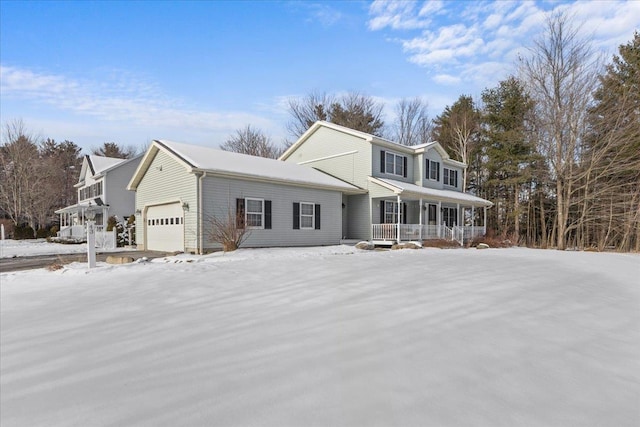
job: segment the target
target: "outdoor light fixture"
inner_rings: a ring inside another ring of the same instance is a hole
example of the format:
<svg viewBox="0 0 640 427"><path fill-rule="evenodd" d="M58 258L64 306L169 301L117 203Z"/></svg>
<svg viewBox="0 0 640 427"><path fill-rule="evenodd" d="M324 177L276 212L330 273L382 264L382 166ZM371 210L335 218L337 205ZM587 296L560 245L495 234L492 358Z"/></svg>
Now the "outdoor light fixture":
<svg viewBox="0 0 640 427"><path fill-rule="evenodd" d="M136 209L135 213L136 215L140 215L141 214L141 210L140 209Z"/></svg>
<svg viewBox="0 0 640 427"><path fill-rule="evenodd" d="M189 211L189 204L186 202L185 201L182 205L182 209L187 212Z"/></svg>
<svg viewBox="0 0 640 427"><path fill-rule="evenodd" d="M93 221L95 219L96 213L92 208L91 203L89 203L88 208L85 212L85 216L89 221Z"/></svg>

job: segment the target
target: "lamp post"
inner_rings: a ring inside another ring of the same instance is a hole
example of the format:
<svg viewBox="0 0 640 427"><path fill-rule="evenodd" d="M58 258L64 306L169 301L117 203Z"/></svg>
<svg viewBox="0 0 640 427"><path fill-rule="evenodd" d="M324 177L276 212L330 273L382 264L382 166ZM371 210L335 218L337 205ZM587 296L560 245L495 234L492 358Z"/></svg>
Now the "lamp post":
<svg viewBox="0 0 640 427"><path fill-rule="evenodd" d="M95 234L94 221L96 214L92 207L90 202L88 208L85 212L85 216L87 220L87 258L88 268L95 268L96 266Z"/></svg>

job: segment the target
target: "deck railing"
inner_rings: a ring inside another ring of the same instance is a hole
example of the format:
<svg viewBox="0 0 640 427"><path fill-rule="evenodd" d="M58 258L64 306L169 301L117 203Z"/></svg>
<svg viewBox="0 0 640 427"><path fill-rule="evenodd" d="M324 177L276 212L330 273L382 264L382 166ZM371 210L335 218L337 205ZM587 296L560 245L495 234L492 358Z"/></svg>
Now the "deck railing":
<svg viewBox="0 0 640 427"><path fill-rule="evenodd" d="M483 236L486 232L486 227L482 226L457 226L449 227L445 225L400 224L400 241L413 241L437 239L453 240L461 244L478 237ZM398 224L372 224L372 241L393 242L397 241L398 231Z"/></svg>
<svg viewBox="0 0 640 427"><path fill-rule="evenodd" d="M111 231L107 231L105 226L99 225L95 226L95 240L97 248L108 249L114 249L116 246L117 237L116 235L117 231L114 227ZM76 239L82 241L86 241L87 232L86 229L86 225L75 225L62 228L57 234L58 237Z"/></svg>

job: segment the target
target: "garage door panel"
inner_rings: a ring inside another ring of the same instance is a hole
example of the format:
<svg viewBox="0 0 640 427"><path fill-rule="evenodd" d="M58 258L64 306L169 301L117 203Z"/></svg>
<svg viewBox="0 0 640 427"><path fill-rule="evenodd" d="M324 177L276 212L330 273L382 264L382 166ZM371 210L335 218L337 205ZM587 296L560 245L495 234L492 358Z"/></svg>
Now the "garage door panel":
<svg viewBox="0 0 640 427"><path fill-rule="evenodd" d="M146 231L147 241L147 250L167 251L171 252L184 250L184 213L180 202L171 204L163 205L149 207L147 211Z"/></svg>

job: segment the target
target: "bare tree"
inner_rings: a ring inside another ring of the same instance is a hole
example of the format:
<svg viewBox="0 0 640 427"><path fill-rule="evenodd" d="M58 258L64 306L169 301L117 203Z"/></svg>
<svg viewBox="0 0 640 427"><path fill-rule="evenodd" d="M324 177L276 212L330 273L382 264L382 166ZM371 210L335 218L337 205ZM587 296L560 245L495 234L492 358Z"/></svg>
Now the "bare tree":
<svg viewBox="0 0 640 427"><path fill-rule="evenodd" d="M247 229L244 223L244 212L234 212L229 199L228 209L220 216L211 215L208 219L209 227L207 231L208 235L210 241L221 244L225 252L233 251L239 248L245 240L249 237L250 233Z"/></svg>
<svg viewBox="0 0 640 427"><path fill-rule="evenodd" d="M256 156L270 158L277 159L283 150L271 142L269 137L264 134L261 130L253 128L249 124L245 128L236 130L236 134L229 137L220 147L222 150L229 151Z"/></svg>
<svg viewBox="0 0 640 427"><path fill-rule="evenodd" d="M539 152L546 158L551 172L551 178L555 180L556 216L556 247L563 250L567 245L569 213L572 205L571 197L576 183L575 169L581 154L587 108L591 99L590 92L597 84L598 61L592 49L589 39L579 37L578 31L567 14L563 12L550 15L547 19L545 32L529 50L529 56L521 59L521 73L522 79L536 104L536 126Z"/></svg>
<svg viewBox="0 0 640 427"><path fill-rule="evenodd" d="M379 136L382 134L384 125L382 114L384 105L371 97L357 92L350 92L338 98L324 93L311 93L302 98L289 100L289 112L292 120L287 124L287 128L293 137L297 138L307 131L312 124L320 120L327 121L357 130Z"/></svg>
<svg viewBox="0 0 640 427"><path fill-rule="evenodd" d="M428 117L428 103L417 97L412 99L402 98L395 106L396 117L391 127L390 139L401 144L410 146L417 145L429 142L432 129L432 125L431 121Z"/></svg>

